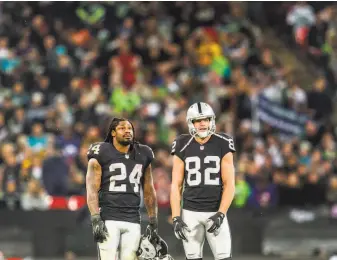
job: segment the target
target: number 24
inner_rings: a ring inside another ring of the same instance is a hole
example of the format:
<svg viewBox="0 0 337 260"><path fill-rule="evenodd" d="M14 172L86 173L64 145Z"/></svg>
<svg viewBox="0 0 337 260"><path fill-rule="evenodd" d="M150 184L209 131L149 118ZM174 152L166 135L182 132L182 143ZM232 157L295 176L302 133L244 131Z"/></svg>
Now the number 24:
<svg viewBox="0 0 337 260"><path fill-rule="evenodd" d="M100 150L100 144L92 146L94 145L92 144L91 144L88 150L87 154L91 153L90 152L90 151L94 151L95 152L93 153L98 155Z"/></svg>
<svg viewBox="0 0 337 260"><path fill-rule="evenodd" d="M127 174L126 167L124 163L115 163L110 165L109 170L110 172L114 172L118 169L120 169L120 174L111 176L110 179L109 191L120 192L126 192L127 190L126 184L123 184L117 185L116 181L122 181L126 179L127 178ZM135 185L134 188L134 192L138 194L139 190L140 180L142 176L142 164L136 164L133 169L129 176L129 182Z"/></svg>

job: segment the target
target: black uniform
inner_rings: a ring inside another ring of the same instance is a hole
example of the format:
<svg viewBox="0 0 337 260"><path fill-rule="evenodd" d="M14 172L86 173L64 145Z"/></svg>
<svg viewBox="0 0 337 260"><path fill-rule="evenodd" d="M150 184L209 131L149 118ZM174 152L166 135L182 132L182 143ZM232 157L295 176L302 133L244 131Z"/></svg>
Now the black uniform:
<svg viewBox="0 0 337 260"><path fill-rule="evenodd" d="M183 202L183 209L202 212L214 212L218 211L221 200L222 193L221 166L221 159L229 152L235 152L235 148L233 140L231 137L223 133L217 133L212 135L206 143L202 145L195 140L191 135L181 135L173 142L171 154L176 155L185 163L184 181Z"/></svg>
<svg viewBox="0 0 337 260"><path fill-rule="evenodd" d="M101 216L103 220L108 220L125 221L135 223L140 223L140 211L139 213L141 199L140 190L143 185L145 172L154 157L152 149L146 145L136 144L129 154L120 153L111 143L100 142L91 145L88 152L88 159L95 158L101 166L102 170L101 187L99 193L99 204Z"/></svg>

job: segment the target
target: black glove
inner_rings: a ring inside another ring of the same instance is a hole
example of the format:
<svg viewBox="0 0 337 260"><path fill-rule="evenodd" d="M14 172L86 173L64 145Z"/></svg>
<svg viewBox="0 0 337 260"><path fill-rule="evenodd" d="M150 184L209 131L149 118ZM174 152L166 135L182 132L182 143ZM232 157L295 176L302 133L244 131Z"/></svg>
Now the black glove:
<svg viewBox="0 0 337 260"><path fill-rule="evenodd" d="M99 214L95 215L92 215L91 218L92 226L93 230L93 234L95 242L101 243L105 241L107 239L108 233L107 229L104 222Z"/></svg>
<svg viewBox="0 0 337 260"><path fill-rule="evenodd" d="M185 235L185 230L189 232L190 232L190 230L186 224L182 219L180 216L178 216L173 218L173 223L175 236L179 239L184 239L182 240L188 241Z"/></svg>
<svg viewBox="0 0 337 260"><path fill-rule="evenodd" d="M212 233L217 233L215 232L219 229L223 222L223 220L225 216L222 212L218 212L212 216L207 220L209 221L213 221L213 223L207 231L207 232Z"/></svg>
<svg viewBox="0 0 337 260"><path fill-rule="evenodd" d="M149 223L146 229L146 235L150 237L150 240L154 239L158 239L158 222L157 217L150 217L149 219Z"/></svg>

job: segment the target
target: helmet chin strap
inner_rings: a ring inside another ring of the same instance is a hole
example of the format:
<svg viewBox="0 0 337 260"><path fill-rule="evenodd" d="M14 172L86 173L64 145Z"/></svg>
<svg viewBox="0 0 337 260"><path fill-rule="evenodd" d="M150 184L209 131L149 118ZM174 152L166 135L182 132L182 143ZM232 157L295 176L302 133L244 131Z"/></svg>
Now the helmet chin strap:
<svg viewBox="0 0 337 260"><path fill-rule="evenodd" d="M209 136L215 132L211 131L211 129L208 129L207 132L203 132L204 135L205 133L205 136L201 136L199 132L196 130L196 134L193 136L196 137L196 136L202 139L204 139L208 137Z"/></svg>
<svg viewBox="0 0 337 260"><path fill-rule="evenodd" d="M208 130L207 132L203 132L202 135L199 133L197 133L197 136L202 139L203 139L209 136Z"/></svg>
<svg viewBox="0 0 337 260"><path fill-rule="evenodd" d="M196 133L194 136L194 137L197 136L202 139L204 139L209 136L213 134L214 134L214 130L213 132L209 126L207 132L205 132L205 136L200 136L197 130Z"/></svg>

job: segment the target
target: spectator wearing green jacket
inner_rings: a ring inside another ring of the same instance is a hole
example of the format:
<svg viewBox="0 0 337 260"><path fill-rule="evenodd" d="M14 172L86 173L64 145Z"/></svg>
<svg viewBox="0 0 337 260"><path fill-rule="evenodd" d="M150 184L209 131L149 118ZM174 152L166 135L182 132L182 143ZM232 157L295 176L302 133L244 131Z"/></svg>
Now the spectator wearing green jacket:
<svg viewBox="0 0 337 260"><path fill-rule="evenodd" d="M251 193L251 189L249 185L244 178L245 177L241 174L238 174L236 177L236 190L234 199L233 204L234 207L239 208L243 208L246 204L249 197Z"/></svg>

